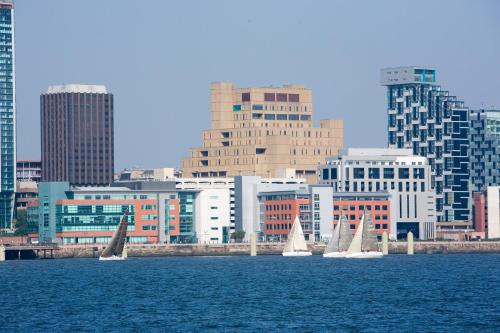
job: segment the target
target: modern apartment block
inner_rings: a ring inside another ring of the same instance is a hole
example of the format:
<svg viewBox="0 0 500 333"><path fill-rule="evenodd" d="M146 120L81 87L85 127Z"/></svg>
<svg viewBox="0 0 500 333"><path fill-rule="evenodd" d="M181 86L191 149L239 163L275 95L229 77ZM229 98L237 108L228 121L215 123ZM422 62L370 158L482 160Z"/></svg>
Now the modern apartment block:
<svg viewBox="0 0 500 333"><path fill-rule="evenodd" d="M104 185L112 182L114 170L113 105L113 95L108 93L105 86L71 84L59 86L50 86L46 94L42 94L40 98L41 130L42 181L66 181L76 185Z"/></svg>
<svg viewBox="0 0 500 333"><path fill-rule="evenodd" d="M14 212L14 197L16 178L16 114L15 91L15 74L14 9L12 0L0 0L0 68L0 142L1 146L0 155L0 231L7 231L12 230L12 223Z"/></svg>
<svg viewBox="0 0 500 333"><path fill-rule="evenodd" d="M387 86L388 144L389 148L412 148L413 154L426 157L431 167L431 175L432 185L436 193L436 210L438 226L443 222L461 221L467 225L471 225L471 195L469 187L469 111L464 103L436 84L435 69L423 67L410 66L406 67L386 68L381 70L381 85Z"/></svg>
<svg viewBox="0 0 500 333"><path fill-rule="evenodd" d="M500 110L470 110L470 175L472 187L472 191L477 192L484 192L488 186L496 186L500 185Z"/></svg>
<svg viewBox="0 0 500 333"><path fill-rule="evenodd" d="M202 147L191 149L191 155L182 161L183 177L224 177L231 176L292 177L305 178L313 184L316 180L316 167L318 163L324 163L326 157L337 153L343 143L343 124L341 120L321 120L320 127L313 127L313 114L312 91L300 85L288 85L280 87L242 88L235 88L232 83L220 82L211 84L211 128L203 132Z"/></svg>
<svg viewBox="0 0 500 333"><path fill-rule="evenodd" d="M413 155L411 149L401 149L351 148L339 156L328 159L326 164L319 167L319 183L332 185L334 193L359 193L384 193L389 194L390 202L390 216L391 220L389 233L392 238L404 238L410 230L419 239L434 239L436 234L435 193L431 185L431 169L425 157ZM380 219L387 221L382 212ZM378 222L383 225L389 223ZM371 218L376 223L377 219Z"/></svg>

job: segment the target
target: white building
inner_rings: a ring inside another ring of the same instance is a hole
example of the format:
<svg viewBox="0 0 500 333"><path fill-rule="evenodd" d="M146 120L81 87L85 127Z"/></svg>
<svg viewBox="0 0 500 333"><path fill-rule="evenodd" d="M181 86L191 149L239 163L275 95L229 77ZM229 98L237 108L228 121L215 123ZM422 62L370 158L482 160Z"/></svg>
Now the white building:
<svg viewBox="0 0 500 333"><path fill-rule="evenodd" d="M487 189L487 208L488 238L491 239L500 238L500 186L488 186Z"/></svg>
<svg viewBox="0 0 500 333"><path fill-rule="evenodd" d="M391 225L390 236L395 237L402 237L410 231L419 239L435 239L436 222L435 201L435 193L431 186L431 177L430 168L426 158L412 155L411 149L396 149L352 148L347 149L347 153L337 157L327 159L327 164L319 167L319 184L331 184L334 192L388 192L390 196L390 205Z"/></svg>
<svg viewBox="0 0 500 333"><path fill-rule="evenodd" d="M212 244L225 243L229 242L230 234L235 230L234 193L234 178L176 178L175 180L177 189L192 190L200 191L195 200L196 230L198 242L204 244Z"/></svg>

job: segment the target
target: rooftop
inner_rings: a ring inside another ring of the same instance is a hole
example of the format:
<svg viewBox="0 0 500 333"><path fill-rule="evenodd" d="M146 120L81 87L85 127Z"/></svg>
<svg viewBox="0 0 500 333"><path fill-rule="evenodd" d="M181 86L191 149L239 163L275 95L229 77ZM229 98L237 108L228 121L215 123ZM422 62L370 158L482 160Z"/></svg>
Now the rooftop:
<svg viewBox="0 0 500 333"><path fill-rule="evenodd" d="M89 93L106 94L108 89L103 85L95 85L75 84L67 84L63 85L57 85L49 86L47 92L48 94L65 93Z"/></svg>

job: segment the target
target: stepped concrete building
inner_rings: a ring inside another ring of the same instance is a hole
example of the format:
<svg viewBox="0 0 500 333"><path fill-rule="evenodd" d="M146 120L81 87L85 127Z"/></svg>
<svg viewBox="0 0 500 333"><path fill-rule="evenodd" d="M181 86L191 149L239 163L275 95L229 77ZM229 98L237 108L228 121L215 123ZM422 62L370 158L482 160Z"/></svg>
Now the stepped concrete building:
<svg viewBox="0 0 500 333"><path fill-rule="evenodd" d="M280 87L242 88L235 88L232 83L218 82L211 84L211 128L203 132L202 147L191 149L191 155L183 161L183 176L190 177L259 176L264 177L293 177L306 178L308 182L315 183L317 165L325 162L326 156L335 155L343 147L343 120L321 120L319 128L313 126L312 118L313 112L312 91L301 85L288 85Z"/></svg>

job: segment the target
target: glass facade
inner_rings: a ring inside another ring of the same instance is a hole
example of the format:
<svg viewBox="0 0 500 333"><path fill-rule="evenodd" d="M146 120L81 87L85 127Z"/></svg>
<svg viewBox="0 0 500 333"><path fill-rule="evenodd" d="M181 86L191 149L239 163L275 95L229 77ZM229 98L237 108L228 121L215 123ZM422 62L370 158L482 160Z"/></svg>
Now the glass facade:
<svg viewBox="0 0 500 333"><path fill-rule="evenodd" d="M14 61L14 22L12 1L0 1L0 229L11 229L13 216L14 202L16 152L15 129L15 84Z"/></svg>
<svg viewBox="0 0 500 333"><path fill-rule="evenodd" d="M472 190L476 192L481 192L486 191L487 186L496 186L500 185L500 110L472 110L470 113L470 165Z"/></svg>
<svg viewBox="0 0 500 333"><path fill-rule="evenodd" d="M388 122L388 147L393 148L409 148L413 150L413 154L426 157L431 167L431 182L436 192L436 209L438 222L451 221L471 221L471 198L469 184L469 110L463 102L450 95L448 91L442 90L440 86L423 82L434 82L435 72L426 79L416 80L417 82L404 83L400 84L394 83L387 84ZM426 71L420 75L429 75Z"/></svg>
<svg viewBox="0 0 500 333"><path fill-rule="evenodd" d="M196 242L195 221L195 192L178 192L179 200L179 224L180 234L177 236L171 236L171 241L175 243L192 243Z"/></svg>

